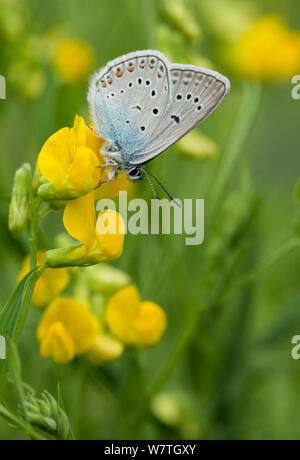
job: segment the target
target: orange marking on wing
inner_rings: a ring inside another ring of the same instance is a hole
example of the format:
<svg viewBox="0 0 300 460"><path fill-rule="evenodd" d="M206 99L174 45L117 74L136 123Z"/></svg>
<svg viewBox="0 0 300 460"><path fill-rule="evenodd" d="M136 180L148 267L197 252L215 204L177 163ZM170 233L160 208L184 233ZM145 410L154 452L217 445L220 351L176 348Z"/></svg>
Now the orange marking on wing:
<svg viewBox="0 0 300 460"><path fill-rule="evenodd" d="M105 82L104 82L100 85L104 88L107 86Z"/></svg>
<svg viewBox="0 0 300 460"><path fill-rule="evenodd" d="M109 84L112 84L112 80L113 82L112 78L110 78L107 80Z"/></svg>
<svg viewBox="0 0 300 460"><path fill-rule="evenodd" d="M118 77L122 77L123 73L122 71L118 71L114 74Z"/></svg>
<svg viewBox="0 0 300 460"><path fill-rule="evenodd" d="M140 68L143 69L145 68L145 65L140 65Z"/></svg>
<svg viewBox="0 0 300 460"><path fill-rule="evenodd" d="M131 72L133 72L135 68L134 66L130 66L132 67L128 67L128 71Z"/></svg>

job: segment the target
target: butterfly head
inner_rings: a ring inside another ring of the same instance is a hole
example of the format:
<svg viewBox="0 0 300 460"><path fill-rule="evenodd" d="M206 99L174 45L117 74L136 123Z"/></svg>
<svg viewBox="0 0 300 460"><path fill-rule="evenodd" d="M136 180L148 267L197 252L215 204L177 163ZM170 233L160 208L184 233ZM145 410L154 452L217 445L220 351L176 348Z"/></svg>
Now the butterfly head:
<svg viewBox="0 0 300 460"><path fill-rule="evenodd" d="M135 182L141 180L145 177L142 173L141 167L137 166L133 166L127 173L127 177L130 181Z"/></svg>

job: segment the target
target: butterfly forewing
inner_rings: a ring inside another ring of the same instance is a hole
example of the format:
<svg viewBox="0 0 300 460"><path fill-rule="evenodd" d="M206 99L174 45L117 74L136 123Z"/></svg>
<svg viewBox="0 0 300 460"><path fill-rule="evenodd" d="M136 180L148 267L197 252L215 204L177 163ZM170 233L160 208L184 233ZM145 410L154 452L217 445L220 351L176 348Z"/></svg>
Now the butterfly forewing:
<svg viewBox="0 0 300 460"><path fill-rule="evenodd" d="M169 100L169 62L161 53L153 51L144 51L129 54L112 61L94 77L90 88L89 97L90 108L94 123L98 127L100 135L111 142L122 152L122 156L127 155L130 163L132 153L142 148L148 142L166 110Z"/></svg>
<svg viewBox="0 0 300 460"><path fill-rule="evenodd" d="M171 100L159 124L153 132L150 140L144 145L142 150L136 151L133 160L133 164L142 164L150 160L158 155L176 142L202 121L218 106L229 90L230 86L229 82L226 78L215 72L193 66L187 66L179 64L173 64L170 70L170 96Z"/></svg>

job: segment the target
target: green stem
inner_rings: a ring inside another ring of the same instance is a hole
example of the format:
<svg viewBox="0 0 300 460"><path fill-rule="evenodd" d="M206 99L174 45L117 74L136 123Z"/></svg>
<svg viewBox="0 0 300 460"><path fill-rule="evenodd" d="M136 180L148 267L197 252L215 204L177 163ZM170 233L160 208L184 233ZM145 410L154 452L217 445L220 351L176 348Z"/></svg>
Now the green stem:
<svg viewBox="0 0 300 460"><path fill-rule="evenodd" d="M82 418L82 412L86 387L87 374L88 370L88 363L83 357L79 363L79 368L76 377L76 384L74 392L74 400L78 402L73 406L73 410L71 416L73 429L75 437L78 438L79 434L80 422Z"/></svg>
<svg viewBox="0 0 300 460"><path fill-rule="evenodd" d="M33 440L47 440L47 438L42 435L38 433L26 422L22 420L17 417L11 412L3 406L0 403L0 416L1 416L11 424L14 426L16 426L22 430L27 436Z"/></svg>
<svg viewBox="0 0 300 460"><path fill-rule="evenodd" d="M274 266L279 262L286 256L294 250L300 247L300 238L292 238L288 242L257 265L257 267L247 273L243 275L235 281L226 293L225 298L227 298L233 291L242 286L252 282L256 280L262 273L268 270Z"/></svg>
<svg viewBox="0 0 300 460"><path fill-rule="evenodd" d="M40 221L42 219L52 211L52 209L50 205L49 204L45 206L44 209L41 210L38 217Z"/></svg>
<svg viewBox="0 0 300 460"><path fill-rule="evenodd" d="M40 203L41 205L40 199L35 197L32 197L31 202L32 209L31 209L30 232L30 270L33 270L37 265L38 242L38 235L39 217Z"/></svg>
<svg viewBox="0 0 300 460"><path fill-rule="evenodd" d="M245 145L259 108L261 99L261 83L244 83L244 88L242 101L230 139L230 141L225 152L223 161L218 176L214 185L210 204L212 216L214 216L220 200L223 194L226 185L238 157L241 153Z"/></svg>
<svg viewBox="0 0 300 460"><path fill-rule="evenodd" d="M159 392L172 373L181 355L189 343L191 338L194 334L197 327L202 309L198 307L192 308L189 316L184 327L184 329L178 341L172 351L165 366L150 390L149 397L151 398L158 392Z"/></svg>
<svg viewBox="0 0 300 460"><path fill-rule="evenodd" d="M33 270L37 268L38 245L39 225L39 214L41 202L39 198L32 196L31 199L31 209L30 230L30 234L29 238L30 244L30 270ZM42 275L46 269L46 265L43 265L28 281L23 299L21 312L16 334L16 344L20 337L25 324L26 320L29 310L32 297L36 283Z"/></svg>

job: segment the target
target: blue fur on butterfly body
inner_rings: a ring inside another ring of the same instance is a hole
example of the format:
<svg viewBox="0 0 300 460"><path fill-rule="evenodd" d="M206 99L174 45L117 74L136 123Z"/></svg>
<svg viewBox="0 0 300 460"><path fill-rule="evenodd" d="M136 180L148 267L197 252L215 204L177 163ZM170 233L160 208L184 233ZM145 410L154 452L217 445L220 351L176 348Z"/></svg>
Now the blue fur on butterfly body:
<svg viewBox="0 0 300 460"><path fill-rule="evenodd" d="M134 161L134 152L142 150L144 146L148 141L148 135L141 136L141 129L137 124L134 116L123 103L112 102L108 109L103 100L103 96L97 93L95 103L95 111L97 119L100 121L101 131L101 135L108 141L102 150L102 155L111 163L113 161L118 167L118 172L124 172L130 170Z"/></svg>

